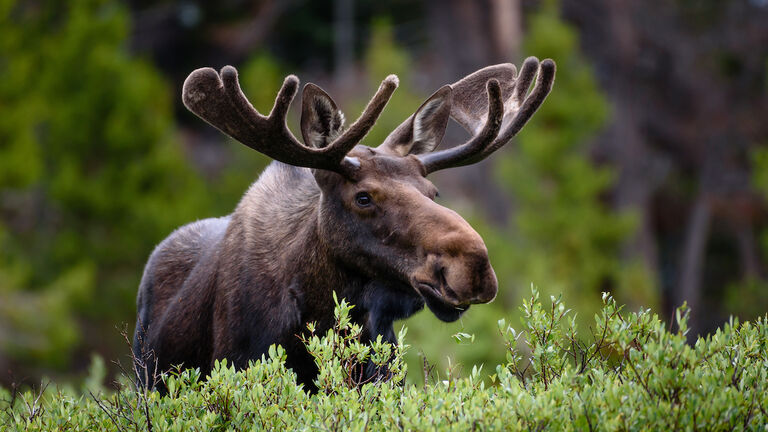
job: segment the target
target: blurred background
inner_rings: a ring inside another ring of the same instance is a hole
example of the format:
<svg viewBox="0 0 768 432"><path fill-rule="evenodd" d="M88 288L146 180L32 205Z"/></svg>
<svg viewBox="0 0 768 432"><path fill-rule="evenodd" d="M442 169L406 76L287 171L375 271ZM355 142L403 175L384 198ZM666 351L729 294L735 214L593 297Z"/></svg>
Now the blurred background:
<svg viewBox="0 0 768 432"><path fill-rule="evenodd" d="M156 243L185 222L229 213L269 160L226 137L186 111L179 96L183 80L195 67L233 65L239 68L245 92L259 110L268 111L285 74L294 73L325 88L354 119L382 79L391 72L400 75L401 85L365 144L376 146L435 89L489 64L520 61L530 54L558 62L556 85L548 100L512 144L481 164L439 173L432 179L441 190L441 201L467 218L485 238L501 287L494 304L473 307L458 323L444 324L426 311L407 321L413 380L421 380L420 354L440 367L486 363L489 374L505 354L495 324L500 317L519 328L520 305L533 283L546 295L562 295L587 333L603 292L610 292L631 311L646 306L668 319L684 300L692 307L693 336L710 332L733 315L749 320L768 311L768 0L358 0L80 1L0 0L0 385L36 382L43 375L62 381L79 379L97 354L115 373L114 360L127 363L128 347L120 331L133 332L136 291L144 263ZM449 129L444 146L460 142L467 136L455 123Z"/></svg>

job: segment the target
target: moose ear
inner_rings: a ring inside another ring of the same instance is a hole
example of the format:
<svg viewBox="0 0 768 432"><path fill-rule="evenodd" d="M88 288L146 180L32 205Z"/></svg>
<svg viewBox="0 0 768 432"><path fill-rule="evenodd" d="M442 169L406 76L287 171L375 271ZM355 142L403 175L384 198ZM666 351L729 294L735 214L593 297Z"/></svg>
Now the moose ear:
<svg viewBox="0 0 768 432"><path fill-rule="evenodd" d="M409 154L420 154L432 152L440 143L444 135L450 115L453 95L451 86L447 85L438 90L423 103L416 112L390 134L380 147L401 156L405 156Z"/></svg>
<svg viewBox="0 0 768 432"><path fill-rule="evenodd" d="M329 95L319 87L311 83L307 83L304 87L302 94L302 110L300 124L303 139L306 145L311 147L322 148L326 146L339 136L342 130L345 118L343 114Z"/></svg>

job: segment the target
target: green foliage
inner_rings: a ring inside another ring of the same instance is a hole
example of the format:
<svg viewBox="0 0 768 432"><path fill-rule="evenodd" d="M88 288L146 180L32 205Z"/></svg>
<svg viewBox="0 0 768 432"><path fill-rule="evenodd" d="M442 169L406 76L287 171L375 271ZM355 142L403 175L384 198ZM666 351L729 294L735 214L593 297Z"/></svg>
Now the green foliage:
<svg viewBox="0 0 768 432"><path fill-rule="evenodd" d="M141 267L153 245L191 216L201 217L211 210L204 185L189 166L174 135L171 100L167 85L150 64L132 57L124 46L128 27L126 9L108 1L89 0L73 2L4 3L0 11L0 140L0 298L1 351L26 366L67 367L74 352L109 349L104 341L118 341L114 323L133 321L133 305Z"/></svg>
<svg viewBox="0 0 768 432"><path fill-rule="evenodd" d="M677 331L671 332L661 320L647 309L628 314L605 292L602 307L595 316L591 336L581 339L573 316L558 297L544 303L535 288L521 308L523 329L517 332L503 320L498 321L508 359L493 370L476 367L464 378L449 372L420 386L402 383L402 347L384 346L362 347L354 336L359 330L349 323L349 304L337 304L335 331L306 341L321 369L317 394L309 395L297 384L295 375L285 367L285 351L273 346L268 355L239 372L222 360L205 380L197 370L186 370L163 377L169 392L165 397L124 384L118 391L108 392L97 386L84 396L70 389L47 387L42 392L29 390L18 394L0 388L0 424L10 431L62 430L144 430L150 426L157 431L266 429L297 430L593 430L764 430L768 413L768 315L754 322L731 321L711 336L698 339L692 347L686 343L687 313L684 307L677 311ZM383 359L393 355L393 378L359 386L349 385L343 365L350 360ZM482 376L490 372L493 385L487 386Z"/></svg>
<svg viewBox="0 0 768 432"><path fill-rule="evenodd" d="M338 388L353 389L370 382L393 379L400 383L405 377L406 366L403 362L403 355L407 347L405 345L395 346L382 341L381 335L370 344L361 343L362 327L351 322L349 311L354 307L343 300L340 304L334 291L334 300L336 304L335 313L336 324L322 338L315 334L314 324L308 325L311 335L303 340L308 352L312 355L319 370L316 382L319 388L327 392L331 392ZM362 367L367 361L371 361L379 370L387 370L364 381L362 374ZM398 340L403 340L405 333L404 329L398 334Z"/></svg>

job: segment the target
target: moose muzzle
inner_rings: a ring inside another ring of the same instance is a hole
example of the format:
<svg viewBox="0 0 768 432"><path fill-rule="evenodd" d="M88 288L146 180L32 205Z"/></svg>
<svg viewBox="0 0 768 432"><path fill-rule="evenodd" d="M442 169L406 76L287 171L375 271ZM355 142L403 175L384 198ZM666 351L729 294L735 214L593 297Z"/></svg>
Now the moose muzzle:
<svg viewBox="0 0 768 432"><path fill-rule="evenodd" d="M488 303L494 299L498 290L497 278L489 260L487 249L482 239L461 216L451 210L433 203L434 206L440 207L441 211L432 214L428 225L430 229L422 230L420 236L425 256L423 261L412 277L413 285L425 300L427 305L438 318L446 322L455 321L471 304Z"/></svg>

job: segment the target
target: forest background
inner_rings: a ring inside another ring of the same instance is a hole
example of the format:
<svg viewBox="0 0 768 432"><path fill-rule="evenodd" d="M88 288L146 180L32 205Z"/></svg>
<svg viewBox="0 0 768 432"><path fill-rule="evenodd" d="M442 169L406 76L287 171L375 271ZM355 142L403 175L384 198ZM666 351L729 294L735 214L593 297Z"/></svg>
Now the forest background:
<svg viewBox="0 0 768 432"><path fill-rule="evenodd" d="M519 321L521 301L534 283L545 295L562 295L586 331L606 291L632 311L645 306L669 318L684 300L692 308L690 337L711 332L733 315L745 320L766 314L768 307L768 2L764 0L701 1L697 0L360 0L82 1L0 0L0 385L39 382L40 376L77 381L97 355L115 373L114 360L126 360L129 351L120 333L133 330L136 292L143 265L155 244L183 223L228 213L270 160L227 138L185 110L179 95L184 78L193 68L231 64L239 68L245 92L258 109L267 111L284 76L291 73L322 86L354 118L384 75L399 74L401 85L365 144L375 146L434 90L486 65L509 61L518 64L528 55L555 59L559 68L554 90L540 111L512 144L483 163L434 175L443 204L459 211L484 236L501 285L495 303L472 308L459 322L446 325L424 311L406 322L411 361L464 365L501 362L504 354L496 320ZM455 123L448 129L445 144L459 142L465 134ZM410 378L420 380L417 366Z"/></svg>

